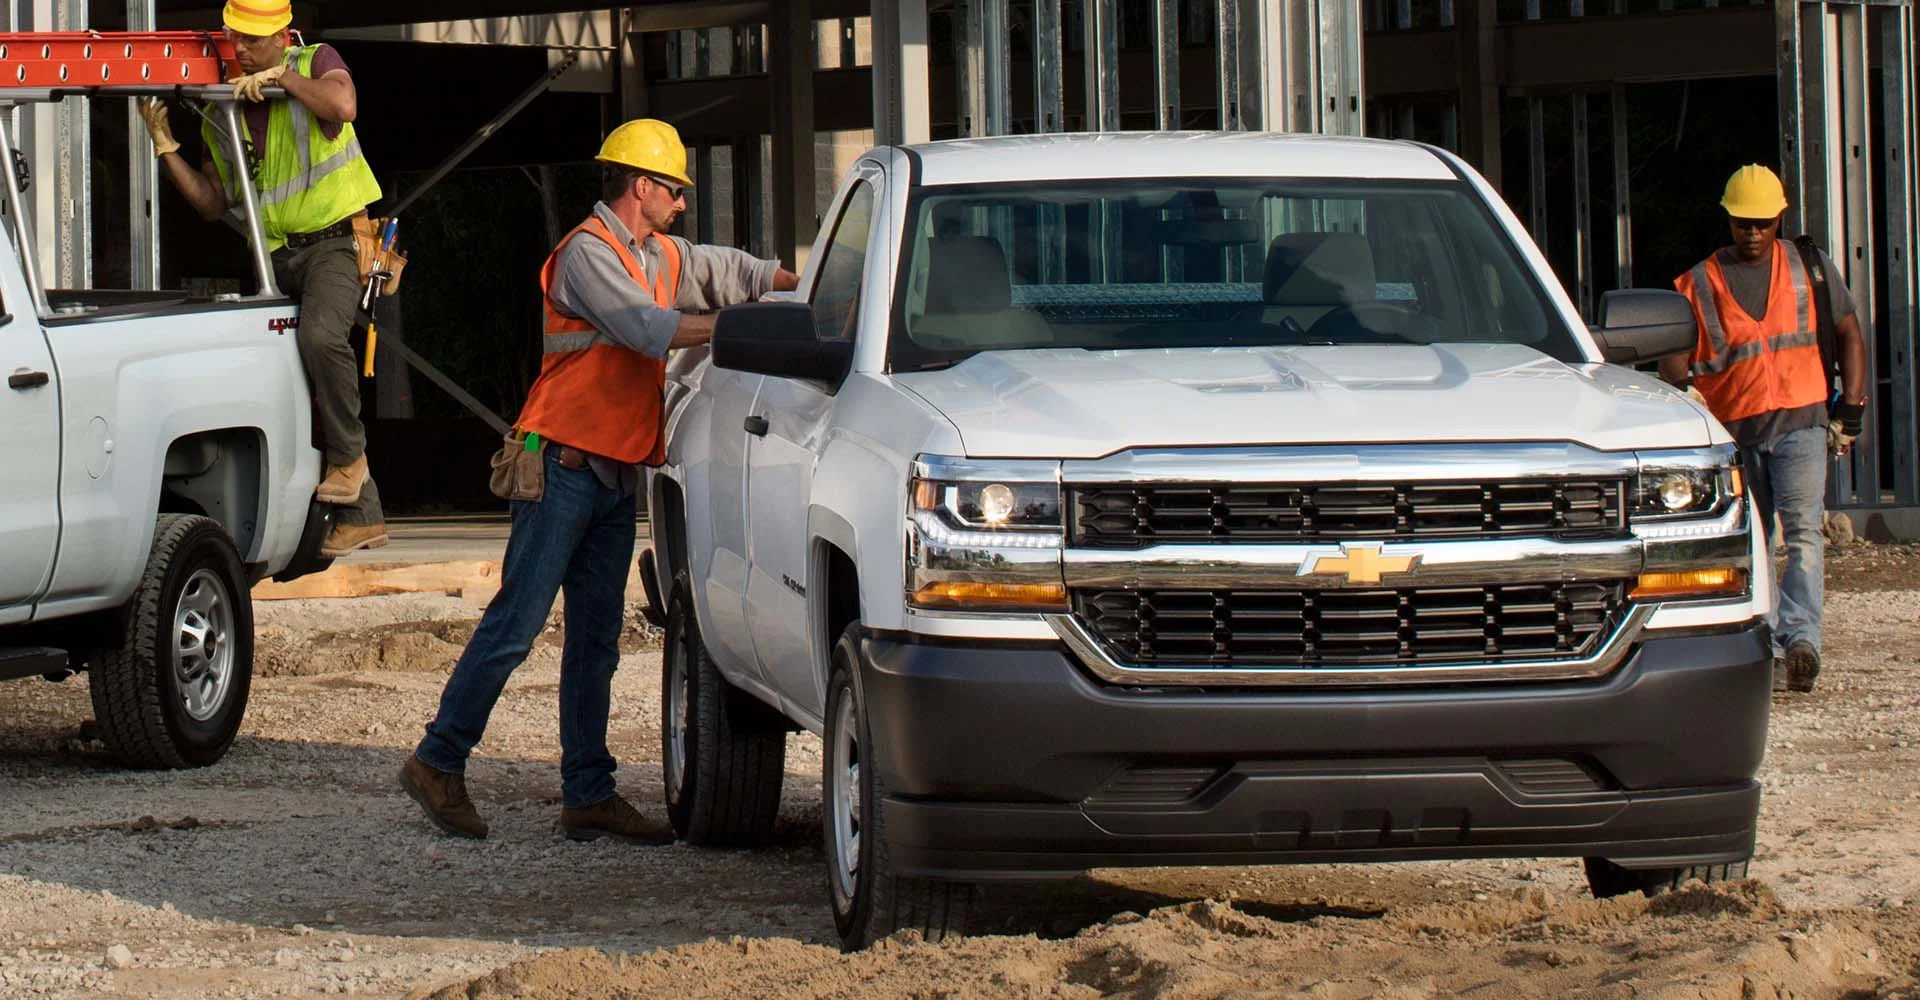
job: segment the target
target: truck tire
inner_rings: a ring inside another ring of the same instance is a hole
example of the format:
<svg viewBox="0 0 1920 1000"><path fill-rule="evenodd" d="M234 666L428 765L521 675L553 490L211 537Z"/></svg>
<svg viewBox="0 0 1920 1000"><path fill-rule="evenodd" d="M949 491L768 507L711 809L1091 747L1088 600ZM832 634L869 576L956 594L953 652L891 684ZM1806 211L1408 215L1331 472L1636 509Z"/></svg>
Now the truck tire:
<svg viewBox="0 0 1920 1000"><path fill-rule="evenodd" d="M1671 868L1629 869L1603 858L1589 857L1584 859L1584 865L1591 892L1595 898L1607 898L1639 891L1650 897L1675 890L1688 881L1696 879L1706 883L1737 881L1748 877L1749 861L1745 860L1724 864Z"/></svg>
<svg viewBox="0 0 1920 1000"><path fill-rule="evenodd" d="M891 869L886 838L885 789L857 676L857 624L848 627L834 647L826 700L825 745L823 755L823 821L829 897L843 952L855 952L900 930L914 929L930 942L963 936L979 890L971 883L898 876Z"/></svg>
<svg viewBox="0 0 1920 1000"><path fill-rule="evenodd" d="M664 638L661 718L663 779L669 819L680 838L692 844L747 846L768 842L777 816L784 777L787 728L771 709L729 684L714 664L703 641L686 587L677 586L669 605Z"/></svg>
<svg viewBox="0 0 1920 1000"><path fill-rule="evenodd" d="M215 763L227 752L242 721L250 689L253 649L253 621L249 590L236 547L218 523L204 516L159 515L146 568L124 611L119 644L90 658L90 691L99 732L111 756L126 766L146 769L200 767Z"/></svg>

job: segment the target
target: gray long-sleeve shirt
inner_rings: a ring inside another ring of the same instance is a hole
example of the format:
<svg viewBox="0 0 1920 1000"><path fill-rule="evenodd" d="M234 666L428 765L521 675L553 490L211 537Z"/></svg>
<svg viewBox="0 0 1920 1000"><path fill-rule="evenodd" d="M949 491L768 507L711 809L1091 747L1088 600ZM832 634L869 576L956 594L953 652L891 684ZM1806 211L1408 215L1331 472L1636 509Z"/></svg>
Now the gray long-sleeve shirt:
<svg viewBox="0 0 1920 1000"><path fill-rule="evenodd" d="M594 214L634 254L648 280L646 284L634 282L616 251L603 240L591 237L570 239L561 252L549 290L556 310L563 315L589 322L602 340L656 358L664 358L680 325L682 312L708 312L739 303L754 301L772 289L779 262L760 259L738 249L693 243L678 237L671 237L679 251L682 267L671 310L657 305L650 284L666 264L656 240L637 240L604 202L595 204ZM637 484L637 468L595 456L591 464L602 483L625 494Z"/></svg>

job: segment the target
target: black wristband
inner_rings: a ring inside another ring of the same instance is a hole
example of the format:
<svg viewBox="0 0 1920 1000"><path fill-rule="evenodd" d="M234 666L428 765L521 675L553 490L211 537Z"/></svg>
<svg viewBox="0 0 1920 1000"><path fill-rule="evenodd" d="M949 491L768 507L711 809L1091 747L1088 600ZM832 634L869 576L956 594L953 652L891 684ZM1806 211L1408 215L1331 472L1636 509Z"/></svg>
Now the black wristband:
<svg viewBox="0 0 1920 1000"><path fill-rule="evenodd" d="M1831 408L1833 418L1841 423L1841 432L1857 437L1861 432L1865 407L1864 403L1852 403L1841 401L1835 403Z"/></svg>

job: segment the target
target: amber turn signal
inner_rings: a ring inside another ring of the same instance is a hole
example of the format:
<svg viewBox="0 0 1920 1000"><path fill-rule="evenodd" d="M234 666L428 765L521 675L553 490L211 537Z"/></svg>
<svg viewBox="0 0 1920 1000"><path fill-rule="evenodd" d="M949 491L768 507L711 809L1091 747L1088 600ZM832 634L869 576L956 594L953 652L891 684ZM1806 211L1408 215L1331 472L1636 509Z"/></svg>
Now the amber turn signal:
<svg viewBox="0 0 1920 1000"><path fill-rule="evenodd" d="M1741 568L1718 568L1672 572L1659 572L1642 574L1629 597L1635 600L1664 599L1686 597L1741 596L1747 591L1747 572Z"/></svg>
<svg viewBox="0 0 1920 1000"><path fill-rule="evenodd" d="M1066 604L1066 591L1064 585L963 582L949 582L930 583L914 593L913 602L921 607L967 609L989 606L999 608L1063 609Z"/></svg>

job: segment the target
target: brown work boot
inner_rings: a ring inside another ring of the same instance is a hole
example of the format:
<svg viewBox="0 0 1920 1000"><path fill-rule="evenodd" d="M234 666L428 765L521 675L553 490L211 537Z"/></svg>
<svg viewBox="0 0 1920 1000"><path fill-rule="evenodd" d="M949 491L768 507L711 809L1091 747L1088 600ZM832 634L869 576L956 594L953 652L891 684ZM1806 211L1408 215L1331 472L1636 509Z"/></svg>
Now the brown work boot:
<svg viewBox="0 0 1920 1000"><path fill-rule="evenodd" d="M608 836L628 843L647 845L666 845L674 842L675 834L669 825L649 820L622 797L617 794L592 806L575 809L563 808L557 825L558 831L570 840L589 841Z"/></svg>
<svg viewBox="0 0 1920 1000"><path fill-rule="evenodd" d="M471 839L484 839L489 828L467 796L463 775L444 772L427 765L414 755L410 755L400 773L400 785L414 801L419 804L431 822L443 832L452 836Z"/></svg>
<svg viewBox="0 0 1920 1000"><path fill-rule="evenodd" d="M350 505L358 502L369 473L367 457L363 453L346 466L329 465L315 492L316 499L323 503L339 505Z"/></svg>
<svg viewBox="0 0 1920 1000"><path fill-rule="evenodd" d="M1798 693L1812 692L1821 667L1820 657L1816 648L1806 641L1795 641L1789 645L1784 657L1787 675L1787 686L1790 691Z"/></svg>
<svg viewBox="0 0 1920 1000"><path fill-rule="evenodd" d="M384 523L368 525L355 525L335 524L321 545L320 554L325 557L339 557L362 548L377 548L387 545L390 540Z"/></svg>

